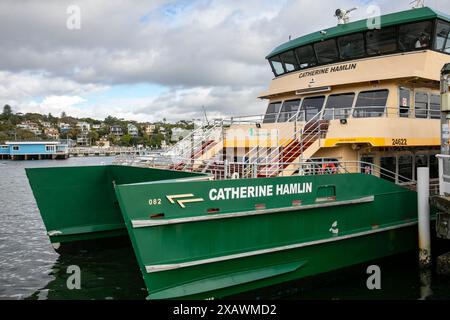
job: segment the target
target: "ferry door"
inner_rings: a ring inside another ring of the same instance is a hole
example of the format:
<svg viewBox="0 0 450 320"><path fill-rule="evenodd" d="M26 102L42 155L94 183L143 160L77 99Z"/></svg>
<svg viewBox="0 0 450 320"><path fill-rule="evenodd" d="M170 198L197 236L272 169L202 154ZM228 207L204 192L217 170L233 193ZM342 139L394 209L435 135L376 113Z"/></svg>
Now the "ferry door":
<svg viewBox="0 0 450 320"><path fill-rule="evenodd" d="M374 164L374 157L372 156L362 156L360 162L361 160L360 167L360 172L362 173L369 174L373 174Z"/></svg>
<svg viewBox="0 0 450 320"><path fill-rule="evenodd" d="M409 117L410 111L411 93L410 89L401 87L400 89L399 87L399 117Z"/></svg>

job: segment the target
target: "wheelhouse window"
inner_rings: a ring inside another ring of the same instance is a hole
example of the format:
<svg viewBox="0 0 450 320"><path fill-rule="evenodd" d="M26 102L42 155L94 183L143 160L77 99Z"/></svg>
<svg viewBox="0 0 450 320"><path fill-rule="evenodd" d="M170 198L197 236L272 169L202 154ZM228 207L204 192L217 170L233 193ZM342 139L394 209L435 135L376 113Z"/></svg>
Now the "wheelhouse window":
<svg viewBox="0 0 450 320"><path fill-rule="evenodd" d="M339 45L340 58L343 59L359 58L365 56L364 39L362 32L357 34L355 34L338 38L338 47Z"/></svg>
<svg viewBox="0 0 450 320"><path fill-rule="evenodd" d="M416 92L415 95L415 114L416 118L428 118L428 94L424 92Z"/></svg>
<svg viewBox="0 0 450 320"><path fill-rule="evenodd" d="M299 69L298 63L293 50L281 54L281 59L284 64L287 73L288 72L294 71Z"/></svg>
<svg viewBox="0 0 450 320"><path fill-rule="evenodd" d="M322 64L335 62L339 60L338 52L335 39L331 39L321 42L316 43L315 42L314 47L318 60L318 62Z"/></svg>
<svg viewBox="0 0 450 320"><path fill-rule="evenodd" d="M353 114L353 117L361 118L362 117L382 117L385 113L386 105L389 92L388 90L378 90L376 91L371 91L359 92L358 96Z"/></svg>
<svg viewBox="0 0 450 320"><path fill-rule="evenodd" d="M298 100L294 100L284 101L278 118L278 122L296 121L295 120L295 116L298 112L301 100L297 99Z"/></svg>
<svg viewBox="0 0 450 320"><path fill-rule="evenodd" d="M323 117L324 120L340 119L349 117L353 103L355 95L354 93L346 93L344 94L337 94L329 96L325 106Z"/></svg>
<svg viewBox="0 0 450 320"><path fill-rule="evenodd" d="M378 55L382 54L391 53L397 51L397 33L395 27L389 27L387 28L377 29L366 32L366 49L368 55Z"/></svg>
<svg viewBox="0 0 450 320"><path fill-rule="evenodd" d="M430 47L431 38L432 22L430 21L423 22L402 25L399 28L399 42L400 50L405 51L412 51L418 49L425 49Z"/></svg>
<svg viewBox="0 0 450 320"><path fill-rule="evenodd" d="M447 53L450 53L450 24L440 21L438 21L436 28L436 35L435 40L434 49L439 51L443 51Z"/></svg>
<svg viewBox="0 0 450 320"><path fill-rule="evenodd" d="M308 45L306 46L300 47L295 50L295 52L297 56L299 61L299 65L300 69L303 69L315 66L317 65L317 59L312 45Z"/></svg>
<svg viewBox="0 0 450 320"><path fill-rule="evenodd" d="M430 98L430 107L429 114L431 119L440 119L441 115L441 99L440 95L431 95Z"/></svg>
<svg viewBox="0 0 450 320"><path fill-rule="evenodd" d="M318 96L316 97L312 97L304 98L301 107L299 114L297 119L300 121L308 121L312 119L317 113L321 112L325 100L325 96Z"/></svg>
<svg viewBox="0 0 450 320"><path fill-rule="evenodd" d="M263 121L263 123L275 123L277 119L281 106L281 102L274 102L276 103L271 103L269 104L265 115Z"/></svg>
<svg viewBox="0 0 450 320"><path fill-rule="evenodd" d="M273 57L269 60L275 74L277 76L281 75L285 73L282 62L280 56L276 56L274 57Z"/></svg>

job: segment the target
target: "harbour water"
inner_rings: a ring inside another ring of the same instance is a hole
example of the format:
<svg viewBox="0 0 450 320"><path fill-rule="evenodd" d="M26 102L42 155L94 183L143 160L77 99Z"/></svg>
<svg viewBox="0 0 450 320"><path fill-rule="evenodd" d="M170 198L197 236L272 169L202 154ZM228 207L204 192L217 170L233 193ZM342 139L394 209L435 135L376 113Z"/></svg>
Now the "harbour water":
<svg viewBox="0 0 450 320"><path fill-rule="evenodd" d="M68 166L99 165L112 163L113 157L85 157L58 161L54 160L30 161L0 161L0 299L144 299L147 293L132 250L126 243L101 250L81 251L61 256L55 253L45 233L45 229L25 174L25 167ZM299 281L278 287L247 294L242 296L246 298L320 299L450 299L450 277L439 276L432 271L419 271L416 255L412 253L375 262L381 269L381 290L368 290L366 282L369 275L365 272L368 265L361 265L322 276L313 280ZM72 265L79 266L81 271L81 290L69 290L66 284L68 277L67 268Z"/></svg>

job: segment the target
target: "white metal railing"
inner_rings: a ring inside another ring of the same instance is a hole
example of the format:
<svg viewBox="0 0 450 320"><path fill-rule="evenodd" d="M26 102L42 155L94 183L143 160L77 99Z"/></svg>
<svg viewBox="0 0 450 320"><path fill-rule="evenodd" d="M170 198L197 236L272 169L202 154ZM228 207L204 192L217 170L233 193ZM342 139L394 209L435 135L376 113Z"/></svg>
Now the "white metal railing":
<svg viewBox="0 0 450 320"><path fill-rule="evenodd" d="M164 154L167 157L171 158L171 162L174 164L183 164L183 167L187 165L201 153L206 151L212 144L213 142L216 143L221 141L223 133L224 124L223 120L214 120L212 125L200 127L195 130L167 150ZM205 143L211 143L211 145L205 146Z"/></svg>
<svg viewBox="0 0 450 320"><path fill-rule="evenodd" d="M435 156L438 158L439 176L439 193L441 196L445 196L446 194L450 194L450 155L439 154Z"/></svg>

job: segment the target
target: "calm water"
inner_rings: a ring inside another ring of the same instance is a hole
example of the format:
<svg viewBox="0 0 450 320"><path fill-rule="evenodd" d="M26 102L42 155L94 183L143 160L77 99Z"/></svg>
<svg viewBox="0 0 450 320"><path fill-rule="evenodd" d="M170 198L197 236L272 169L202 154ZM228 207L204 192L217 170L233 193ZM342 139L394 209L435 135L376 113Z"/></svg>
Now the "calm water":
<svg viewBox="0 0 450 320"><path fill-rule="evenodd" d="M74 158L58 161L0 161L0 299L144 299L147 293L131 247L124 245L111 249L78 252L74 254L61 256L55 253L46 235L45 229L25 174L24 168L29 167L98 165L102 163L109 164L114 158L90 157L92 158ZM382 290L369 291L366 286L366 265L355 267L317 278L312 281L301 281L244 296L251 298L263 297L270 298L281 296L286 299L418 299L422 298L433 299L450 299L450 277L439 276L431 272L420 272L417 267L415 254L408 254L377 262L382 272ZM68 290L66 286L68 276L66 272L68 265L78 265L82 271L81 290Z"/></svg>

